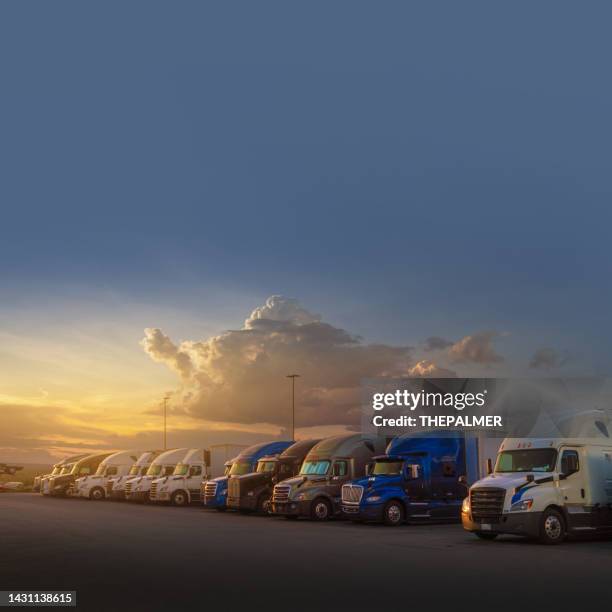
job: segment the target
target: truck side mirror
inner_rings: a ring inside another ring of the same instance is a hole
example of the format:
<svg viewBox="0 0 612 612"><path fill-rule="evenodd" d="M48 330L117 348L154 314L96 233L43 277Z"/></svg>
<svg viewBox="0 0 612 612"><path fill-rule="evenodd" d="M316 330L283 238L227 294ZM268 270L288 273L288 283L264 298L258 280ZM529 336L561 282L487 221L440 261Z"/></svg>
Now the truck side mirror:
<svg viewBox="0 0 612 612"><path fill-rule="evenodd" d="M461 475L458 479L458 483L466 487L468 487L467 479L465 475Z"/></svg>
<svg viewBox="0 0 612 612"><path fill-rule="evenodd" d="M420 466L417 464L411 464L406 466L405 471L405 477L409 480L415 480L419 479L420 475Z"/></svg>
<svg viewBox="0 0 612 612"><path fill-rule="evenodd" d="M486 467L487 465L487 474L489 475L493 473L493 467L491 458L489 458L488 457Z"/></svg>

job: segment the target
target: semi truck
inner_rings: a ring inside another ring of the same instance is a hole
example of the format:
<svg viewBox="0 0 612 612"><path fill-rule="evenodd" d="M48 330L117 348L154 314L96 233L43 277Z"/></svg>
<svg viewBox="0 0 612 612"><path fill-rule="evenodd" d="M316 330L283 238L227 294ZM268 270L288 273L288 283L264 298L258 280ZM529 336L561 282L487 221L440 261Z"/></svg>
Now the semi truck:
<svg viewBox="0 0 612 612"><path fill-rule="evenodd" d="M125 486L128 481L138 477L145 476L153 460L164 451L158 450L143 451L134 464L132 464L126 475L119 475L109 478L106 485L106 496L111 499L116 500L125 500Z"/></svg>
<svg viewBox="0 0 612 612"><path fill-rule="evenodd" d="M228 483L228 492L227 505L228 509L238 510L242 512L256 512L263 513L267 512L274 485L299 473L302 464L308 453L320 440L302 440L291 445L279 455L267 455L258 460L255 471L248 474L230 476Z"/></svg>
<svg viewBox="0 0 612 612"><path fill-rule="evenodd" d="M206 475L210 460L210 452L203 449L189 449L173 471L172 475L152 480L150 494L150 501L157 502L168 502L176 506L184 506L194 502L200 502L201 482Z"/></svg>
<svg viewBox="0 0 612 612"><path fill-rule="evenodd" d="M226 473L222 476L205 481L202 484L203 495L202 496L202 501L205 508L215 509L219 511L226 511L227 505L228 479L233 476L237 476L247 474L253 472L259 459L265 456L275 455L281 453L287 448L293 444L293 441L275 441L273 442L261 443L246 448L239 455L229 462L229 467L226 463Z"/></svg>
<svg viewBox="0 0 612 612"><path fill-rule="evenodd" d="M612 532L612 441L603 429L601 438L550 438L546 439L512 438L505 439L500 447L493 473L473 484L462 506L461 516L464 529L485 540L491 540L502 534L514 534L536 539L545 544L559 544L569 535Z"/></svg>
<svg viewBox="0 0 612 612"><path fill-rule="evenodd" d="M49 478L49 494L53 496L71 496L74 491L74 483L80 477L89 475L95 472L102 461L113 453L96 454L87 455L73 463L67 463L62 469L61 474Z"/></svg>
<svg viewBox="0 0 612 612"><path fill-rule="evenodd" d="M373 457L384 452L385 440L375 435L352 434L332 437L322 440L312 448L304 460L298 476L282 481L274 486L272 499L269 513L290 518L306 517L320 522L341 514L341 487L349 481L366 475L368 465L372 463Z"/></svg>
<svg viewBox="0 0 612 612"><path fill-rule="evenodd" d="M49 495L50 493L49 488L50 478L64 474L69 474L72 468L77 461L87 456L86 454L80 454L65 458L54 465L51 473L41 476L40 479L39 492L43 495Z"/></svg>
<svg viewBox="0 0 612 612"><path fill-rule="evenodd" d="M396 526L406 522L427 522L460 520L462 502L465 495L465 486L457 480L462 476L480 474L478 440L466 440L465 434L446 433L406 434L391 440L384 455L374 457L374 462L368 475L342 486L342 510L344 515L354 521L381 522L390 526Z"/></svg>
<svg viewBox="0 0 612 612"><path fill-rule="evenodd" d="M120 451L106 457L99 465L95 474L83 476L76 479L74 485L74 496L98 501L107 498L107 485L110 479L114 477L118 477L128 473L132 465L138 458L138 451Z"/></svg>
<svg viewBox="0 0 612 612"><path fill-rule="evenodd" d="M152 462L144 476L139 476L128 480L125 484L125 499L129 501L142 502L148 502L150 498L150 492L153 481L162 477L172 475L177 464L184 457L188 450L187 448L173 449L167 450L159 454Z"/></svg>

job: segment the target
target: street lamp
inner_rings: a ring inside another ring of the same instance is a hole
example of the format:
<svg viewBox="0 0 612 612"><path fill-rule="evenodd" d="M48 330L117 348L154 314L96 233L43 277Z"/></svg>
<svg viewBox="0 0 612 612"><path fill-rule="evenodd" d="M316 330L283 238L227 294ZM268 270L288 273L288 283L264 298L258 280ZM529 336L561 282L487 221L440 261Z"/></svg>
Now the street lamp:
<svg viewBox="0 0 612 612"><path fill-rule="evenodd" d="M172 394L168 393L163 397L164 417L163 442L163 449L167 451L167 403L170 398Z"/></svg>
<svg viewBox="0 0 612 612"><path fill-rule="evenodd" d="M292 433L291 440L295 440L295 379L301 376L298 374L292 374L285 376L291 379L292 383Z"/></svg>

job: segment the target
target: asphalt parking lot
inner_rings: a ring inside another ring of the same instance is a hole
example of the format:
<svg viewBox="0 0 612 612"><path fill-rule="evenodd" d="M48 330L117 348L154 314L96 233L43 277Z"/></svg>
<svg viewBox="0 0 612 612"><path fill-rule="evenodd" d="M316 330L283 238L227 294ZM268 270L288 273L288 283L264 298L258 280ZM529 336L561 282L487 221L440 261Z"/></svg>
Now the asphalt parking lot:
<svg viewBox="0 0 612 612"><path fill-rule="evenodd" d="M474 608L532 609L539 604L560 609L609 602L612 592L612 539L569 542L557 547L547 547L509 536L492 542L480 541L455 524L415 526L393 528L336 521L322 524L203 510L198 507L185 508L83 500L44 498L33 493L0 494L0 590L23 589L76 590L80 610L188 610L220 605L222 610L357 610L405 609L419 605L469 605Z"/></svg>

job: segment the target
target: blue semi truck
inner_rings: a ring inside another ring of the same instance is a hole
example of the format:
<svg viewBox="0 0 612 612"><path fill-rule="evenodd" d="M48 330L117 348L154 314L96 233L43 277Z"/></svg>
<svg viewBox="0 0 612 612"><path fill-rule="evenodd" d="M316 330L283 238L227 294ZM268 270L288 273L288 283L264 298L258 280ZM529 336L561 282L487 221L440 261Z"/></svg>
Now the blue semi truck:
<svg viewBox="0 0 612 612"><path fill-rule="evenodd" d="M358 521L381 522L393 526L407 522L460 520L462 502L466 495L466 487L463 481L473 482L483 475L479 463L479 440L461 433L453 434L432 432L423 434L408 434L395 438L388 444L385 455L374 457L374 463L367 476L344 485L342 491L342 510L345 517Z"/></svg>
<svg viewBox="0 0 612 612"><path fill-rule="evenodd" d="M227 507L227 502L228 480L230 476L248 474L254 471L257 465L258 460L263 457L279 454L294 443L293 441L275 441L251 446L243 450L239 455L229 462L231 464L224 475L210 480L205 481L202 485L203 490L202 501L204 507L224 511Z"/></svg>

